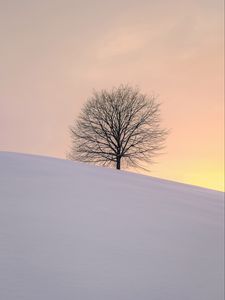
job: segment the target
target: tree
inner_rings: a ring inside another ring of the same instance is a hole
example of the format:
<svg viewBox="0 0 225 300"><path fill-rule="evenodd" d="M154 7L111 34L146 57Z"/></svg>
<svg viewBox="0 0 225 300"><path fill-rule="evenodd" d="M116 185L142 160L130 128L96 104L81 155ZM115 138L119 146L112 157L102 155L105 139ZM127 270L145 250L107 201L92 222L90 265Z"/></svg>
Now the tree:
<svg viewBox="0 0 225 300"><path fill-rule="evenodd" d="M78 118L70 129L72 140L72 144L71 151L69 155L70 159L86 162L90 162L101 165L112 165L119 169L121 168L121 161L127 166L142 167L142 162L152 163L153 158L164 146L164 142L167 135L167 130L160 128L160 105L154 95L150 96L140 93L139 88L133 88L127 85L122 85L109 91L105 90L98 92L94 92L92 96L85 104Z"/></svg>

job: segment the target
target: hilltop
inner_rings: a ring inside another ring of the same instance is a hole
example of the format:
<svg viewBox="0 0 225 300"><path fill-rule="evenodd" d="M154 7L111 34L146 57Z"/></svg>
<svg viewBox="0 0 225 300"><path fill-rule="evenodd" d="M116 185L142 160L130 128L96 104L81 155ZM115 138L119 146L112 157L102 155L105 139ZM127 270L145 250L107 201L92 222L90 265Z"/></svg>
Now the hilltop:
<svg viewBox="0 0 225 300"><path fill-rule="evenodd" d="M223 300L223 199L224 193L136 174L52 158L13 153L0 152L0 299L9 300L147 300Z"/></svg>

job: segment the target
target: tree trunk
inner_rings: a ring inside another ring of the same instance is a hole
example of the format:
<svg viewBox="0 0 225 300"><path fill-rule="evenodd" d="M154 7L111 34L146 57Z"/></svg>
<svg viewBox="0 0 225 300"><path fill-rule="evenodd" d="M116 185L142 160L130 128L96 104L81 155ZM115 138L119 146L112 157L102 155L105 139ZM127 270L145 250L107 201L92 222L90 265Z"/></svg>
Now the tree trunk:
<svg viewBox="0 0 225 300"><path fill-rule="evenodd" d="M121 166L121 157L117 157L116 165L116 169L120 170Z"/></svg>

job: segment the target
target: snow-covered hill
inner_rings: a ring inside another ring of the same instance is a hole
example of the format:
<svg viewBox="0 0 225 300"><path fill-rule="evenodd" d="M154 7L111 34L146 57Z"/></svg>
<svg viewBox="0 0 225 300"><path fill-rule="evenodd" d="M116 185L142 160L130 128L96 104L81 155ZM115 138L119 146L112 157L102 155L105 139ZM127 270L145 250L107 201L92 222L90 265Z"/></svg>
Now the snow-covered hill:
<svg viewBox="0 0 225 300"><path fill-rule="evenodd" d="M1 152L0 157L0 300L223 300L223 193L144 176L51 158Z"/></svg>

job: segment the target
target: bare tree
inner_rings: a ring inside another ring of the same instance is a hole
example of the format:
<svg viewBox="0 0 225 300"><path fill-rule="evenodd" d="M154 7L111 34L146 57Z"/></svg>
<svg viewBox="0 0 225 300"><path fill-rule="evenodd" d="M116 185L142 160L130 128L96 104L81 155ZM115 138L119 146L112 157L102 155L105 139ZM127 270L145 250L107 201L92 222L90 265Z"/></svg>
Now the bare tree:
<svg viewBox="0 0 225 300"><path fill-rule="evenodd" d="M111 165L119 169L121 168L121 160L127 166L142 167L141 162L145 162L152 163L152 158L163 148L165 139L167 134L167 130L160 128L160 106L155 96L148 96L141 93L138 88L133 88L126 85L122 85L109 91L103 90L99 92L94 92L92 97L87 101L74 125L70 127L72 142L71 151L69 155L70 159L86 162L90 162L101 165Z"/></svg>

